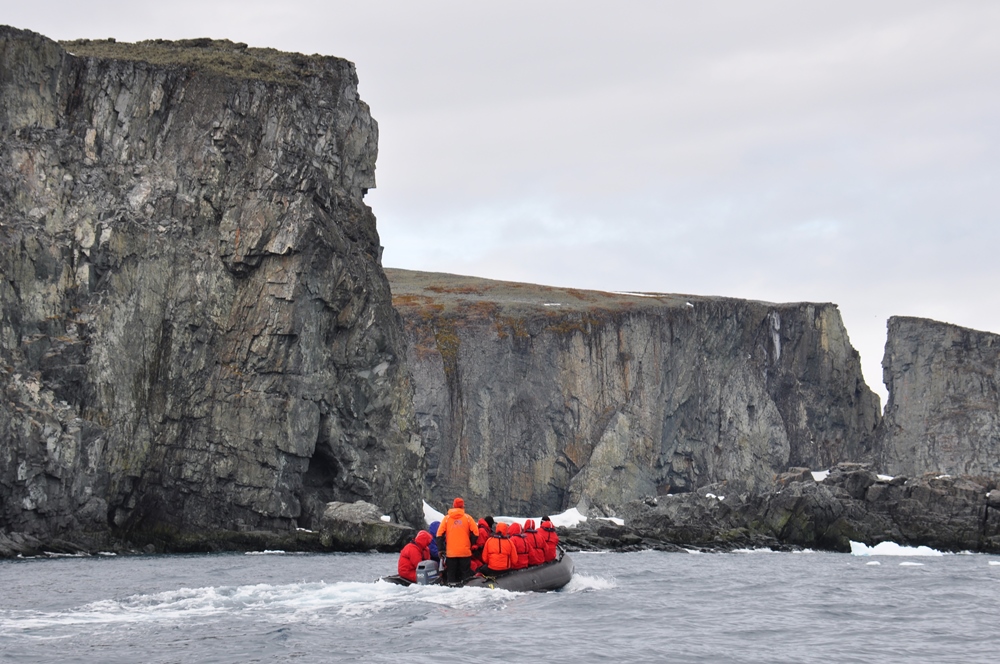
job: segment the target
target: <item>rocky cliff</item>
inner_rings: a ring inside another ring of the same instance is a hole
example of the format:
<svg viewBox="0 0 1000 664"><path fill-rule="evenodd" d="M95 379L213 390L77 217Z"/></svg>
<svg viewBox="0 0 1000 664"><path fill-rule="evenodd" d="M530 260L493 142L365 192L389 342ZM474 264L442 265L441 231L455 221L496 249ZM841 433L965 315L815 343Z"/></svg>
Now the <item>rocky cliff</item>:
<svg viewBox="0 0 1000 664"><path fill-rule="evenodd" d="M884 420L877 439L877 456L880 467L890 474L917 474L925 472L993 476L1000 476L1000 335L977 331L931 320L894 316L888 323L888 335L883 363L884 381L890 393Z"/></svg>
<svg viewBox="0 0 1000 664"><path fill-rule="evenodd" d="M43 538L120 535L139 540L213 537L248 529L288 531L317 524L327 501L366 499L403 521L419 520L423 453L413 431L411 386L404 367L405 339L381 266L375 219L362 198L373 184L378 128L358 94L354 65L342 59L282 53L211 40L125 44L83 41L60 45L36 34L0 27L0 487L0 528Z"/></svg>
<svg viewBox="0 0 1000 664"><path fill-rule="evenodd" d="M389 269L394 302L405 321L420 433L427 451L429 493L441 505L462 494L473 512L511 514L554 512L581 502L618 505L643 496L684 492L725 479L740 478L752 489L770 484L775 474L793 466L828 467L837 461L867 459L880 414L879 400L862 380L858 354L851 346L835 304L773 304L722 298L653 294L616 294L545 287Z"/></svg>

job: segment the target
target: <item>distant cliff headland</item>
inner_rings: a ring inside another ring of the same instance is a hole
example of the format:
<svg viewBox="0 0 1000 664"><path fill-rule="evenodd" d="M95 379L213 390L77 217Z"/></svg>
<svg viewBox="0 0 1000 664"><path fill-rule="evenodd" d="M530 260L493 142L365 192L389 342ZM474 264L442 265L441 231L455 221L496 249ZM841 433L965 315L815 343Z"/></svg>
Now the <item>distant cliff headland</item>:
<svg viewBox="0 0 1000 664"><path fill-rule="evenodd" d="M421 498L442 506L460 494L474 513L539 514L577 506L597 516L626 518L624 530L608 522L565 536L577 546L810 546L843 549L849 537L998 551L996 479L1000 474L1000 336L921 319L892 318L883 365L890 395L884 417L877 397L866 385L836 304L771 303L689 295L605 293L382 268L380 242L364 193L373 186L378 127L359 97L354 65L338 58L291 54L210 39L132 44L98 41L57 43L33 33L0 26L0 554L103 549L177 551L269 547L347 550L394 547L410 530L383 528L380 513L405 526L421 522ZM822 483L807 472L835 468Z"/></svg>

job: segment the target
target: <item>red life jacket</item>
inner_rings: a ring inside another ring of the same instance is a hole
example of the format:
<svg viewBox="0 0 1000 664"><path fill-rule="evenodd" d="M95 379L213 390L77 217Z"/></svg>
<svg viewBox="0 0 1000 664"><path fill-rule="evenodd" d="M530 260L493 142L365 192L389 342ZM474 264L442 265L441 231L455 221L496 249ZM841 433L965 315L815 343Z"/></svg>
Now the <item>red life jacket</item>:
<svg viewBox="0 0 1000 664"><path fill-rule="evenodd" d="M558 535L551 521L543 521L540 525L538 532L544 543L544 553L546 562L554 560L557 554Z"/></svg>
<svg viewBox="0 0 1000 664"><path fill-rule="evenodd" d="M517 562L514 564L513 569L521 569L526 568L529 564L528 544L519 524L513 522L508 529L508 536L517 554Z"/></svg>
<svg viewBox="0 0 1000 664"><path fill-rule="evenodd" d="M532 566L541 564L545 562L544 541L539 539L539 534L535 529L535 525L533 520L527 519L524 525L524 536L528 551L528 565Z"/></svg>
<svg viewBox="0 0 1000 664"><path fill-rule="evenodd" d="M478 519L478 530L477 543L471 548L473 560L476 561L482 562L482 552L487 540L491 536L491 531L489 526L485 519Z"/></svg>

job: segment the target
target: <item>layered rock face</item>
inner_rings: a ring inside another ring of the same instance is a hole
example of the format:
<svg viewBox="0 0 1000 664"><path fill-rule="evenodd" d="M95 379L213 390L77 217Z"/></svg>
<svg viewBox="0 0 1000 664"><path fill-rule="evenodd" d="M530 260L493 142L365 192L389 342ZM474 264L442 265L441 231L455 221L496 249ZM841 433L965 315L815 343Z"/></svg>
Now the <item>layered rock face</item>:
<svg viewBox="0 0 1000 664"><path fill-rule="evenodd" d="M796 465L826 468L839 460L868 458L880 414L879 401L862 380L858 354L850 345L836 306L828 304L777 304L695 296L613 294L507 283L449 275L387 270L396 307L403 315L409 341L409 360L415 386L415 408L428 458L428 491L439 504L448 504L453 496L462 495L473 513L523 514L557 511L581 502L617 506L642 496L684 492L725 479L740 478L751 488L770 485L775 473Z"/></svg>
<svg viewBox="0 0 1000 664"><path fill-rule="evenodd" d="M892 317L888 323L888 335L883 365L884 381L890 395L877 441L877 456L880 466L892 474L916 474L926 472L994 476L1000 475L1000 335L977 331L931 320L906 317Z"/></svg>
<svg viewBox="0 0 1000 664"><path fill-rule="evenodd" d="M382 269L374 217L362 198L373 183L378 128L358 94L354 65L336 58L287 54L210 40L129 45L98 41L61 45L31 33L0 27L0 391L0 528L45 537L108 533L177 535L258 529L286 530L317 525L328 500L369 500L403 521L419 520L423 453L413 432L412 389L404 366L405 340Z"/></svg>

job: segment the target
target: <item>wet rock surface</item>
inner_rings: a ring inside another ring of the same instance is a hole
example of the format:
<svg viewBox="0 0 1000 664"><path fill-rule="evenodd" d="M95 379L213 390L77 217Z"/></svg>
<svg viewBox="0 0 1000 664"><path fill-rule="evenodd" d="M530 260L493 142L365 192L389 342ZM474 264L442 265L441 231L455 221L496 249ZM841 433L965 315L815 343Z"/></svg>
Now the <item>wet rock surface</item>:
<svg viewBox="0 0 1000 664"><path fill-rule="evenodd" d="M397 552L416 535L417 530L411 527L382 520L382 512L378 507L363 501L358 501L353 504L334 502L328 504L322 518L320 540L323 545L329 549L341 551L368 551Z"/></svg>
<svg viewBox="0 0 1000 664"><path fill-rule="evenodd" d="M413 434L412 389L404 366L405 340L381 266L375 219L362 197L374 183L377 126L359 97L354 64L337 58L291 54L208 40L127 44L76 42L63 46L33 33L2 27L0 33L0 528L5 541L74 542L84 549L122 542L183 550L236 545L249 538L309 539L295 528L318 529L326 503L335 500L377 502L398 521L419 522L423 469L420 442Z"/></svg>
<svg viewBox="0 0 1000 664"><path fill-rule="evenodd" d="M776 472L795 466L827 467L841 460L867 460L880 414L879 401L863 381L857 352L851 347L835 304L773 304L733 299L659 294L618 294L501 282L460 276L387 269L395 304L405 320L420 436L427 451L427 483L431 499L442 505L461 494L472 512L510 514L558 512L581 501L620 506L643 496L682 492L738 477L751 489L769 486Z"/></svg>
<svg viewBox="0 0 1000 664"><path fill-rule="evenodd" d="M872 545L887 541L909 546L927 546L944 551L1000 552L1000 510L996 507L997 483L995 479L944 476L932 474L914 478L879 476L866 464L843 463L834 468L822 482L803 477L799 469L778 477L773 488L765 491L751 491L738 482L725 482L687 494L652 497L613 509L604 508L626 521L623 527L592 518L577 528L559 530L561 538L570 548L624 550L647 548L681 548L724 551L747 548L794 549L850 550L850 540Z"/></svg>

